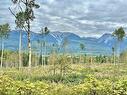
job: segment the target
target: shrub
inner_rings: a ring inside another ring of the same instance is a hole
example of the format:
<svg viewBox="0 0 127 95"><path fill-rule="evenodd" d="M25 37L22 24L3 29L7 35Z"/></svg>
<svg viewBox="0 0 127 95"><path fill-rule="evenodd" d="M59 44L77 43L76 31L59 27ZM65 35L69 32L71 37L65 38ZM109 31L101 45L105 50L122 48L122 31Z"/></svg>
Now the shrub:
<svg viewBox="0 0 127 95"><path fill-rule="evenodd" d="M118 81L113 82L107 79L103 80L98 80L100 79L95 78L92 76L87 76L87 78L85 78L84 82L79 84L72 85L68 85L60 83L45 83L41 81L31 82L27 80L25 81L17 81L7 76L3 75L4 76L0 76L0 95L127 95L127 79L121 79Z"/></svg>

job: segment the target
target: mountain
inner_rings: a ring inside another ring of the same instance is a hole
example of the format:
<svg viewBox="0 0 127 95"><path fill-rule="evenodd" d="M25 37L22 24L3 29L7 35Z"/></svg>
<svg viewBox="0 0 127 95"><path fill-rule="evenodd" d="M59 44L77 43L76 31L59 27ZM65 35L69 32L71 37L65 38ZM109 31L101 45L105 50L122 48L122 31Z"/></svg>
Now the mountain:
<svg viewBox="0 0 127 95"><path fill-rule="evenodd" d="M64 40L65 39L66 39L68 40L68 44L72 43L76 43L80 41L81 39L78 35L68 32L61 32L55 31L57 32L51 32L47 35L45 35L45 36L38 33L36 33L32 32L31 35L31 41L33 45L35 47L34 45L37 44L35 45L39 44L39 41L45 40L48 44L52 45L53 44L58 45L56 44L60 45ZM18 50L19 37L20 33L19 31L14 31L16 30L9 32L9 34L8 38L4 40L5 46L6 49L17 50ZM22 36L23 48L25 49L27 46L27 33L23 31L22 32ZM67 47L70 47L72 46L72 44L69 46Z"/></svg>
<svg viewBox="0 0 127 95"><path fill-rule="evenodd" d="M51 40L52 42L52 39L55 39L57 44L58 42L59 44L65 39L67 39L69 41L78 41L82 39L77 35L69 32L52 32L50 33L46 36L46 38L48 41L49 37L48 39L47 37L51 36L53 38L50 38Z"/></svg>
<svg viewBox="0 0 127 95"><path fill-rule="evenodd" d="M112 53L112 47L116 45L117 39L110 34L103 34L100 38L84 37L80 37L77 35L73 33L68 32L64 32L54 31L56 32L51 32L47 35L40 35L42 34L32 32L31 34L31 38L32 50L39 52L40 52L40 45L39 41L45 40L48 45L48 49L47 47L49 54L50 52L54 46L52 45L55 45L55 48L59 48L64 42L65 39L67 42L67 46L66 48L67 52L73 53L77 53L84 52L87 54L98 55L102 54L105 55L111 55ZM5 49L16 50L18 50L19 44L19 31L14 31L16 30L9 32L9 36L8 38L4 40L5 45ZM22 34L23 49L25 50L27 47L27 33L23 31ZM121 52L127 48L127 37L125 37L123 41L120 44ZM82 51L80 48L80 44L83 43L85 46L85 50ZM63 52L63 49L60 51Z"/></svg>
<svg viewBox="0 0 127 95"><path fill-rule="evenodd" d="M111 47L112 46L116 43L117 39L110 34L107 33L103 35L98 39L98 43L106 44L107 45Z"/></svg>
<svg viewBox="0 0 127 95"><path fill-rule="evenodd" d="M127 37L124 37L122 41L119 43L118 42L117 38L111 35L112 34L107 34L107 33L103 35L98 39L97 43L98 42L100 44L108 46L110 48L115 47L119 48L120 52L125 51L127 48Z"/></svg>
<svg viewBox="0 0 127 95"><path fill-rule="evenodd" d="M82 37L82 40L93 41L97 41L98 39L97 38L89 37Z"/></svg>

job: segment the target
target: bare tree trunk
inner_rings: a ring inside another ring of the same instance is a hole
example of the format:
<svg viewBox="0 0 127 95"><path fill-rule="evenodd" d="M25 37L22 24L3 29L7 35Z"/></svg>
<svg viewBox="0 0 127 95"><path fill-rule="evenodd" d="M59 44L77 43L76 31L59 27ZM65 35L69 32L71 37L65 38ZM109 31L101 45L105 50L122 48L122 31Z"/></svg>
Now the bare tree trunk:
<svg viewBox="0 0 127 95"><path fill-rule="evenodd" d="M38 55L39 54L35 53L35 58L36 56L35 61L35 67L37 67L38 61Z"/></svg>
<svg viewBox="0 0 127 95"><path fill-rule="evenodd" d="M90 59L90 63L93 64L93 60L91 55Z"/></svg>
<svg viewBox="0 0 127 95"><path fill-rule="evenodd" d="M43 44L41 40L41 55L40 53L41 61L40 59L41 63L42 67L43 65L43 55L42 50L43 46L42 48Z"/></svg>
<svg viewBox="0 0 127 95"><path fill-rule="evenodd" d="M46 42L45 40L45 44L44 55L44 66L46 63L46 59L47 51L46 53L47 47L46 46Z"/></svg>
<svg viewBox="0 0 127 95"><path fill-rule="evenodd" d="M82 63L81 60L82 62L81 56L82 58L82 52L80 50L80 56L79 60L80 62L78 63Z"/></svg>
<svg viewBox="0 0 127 95"><path fill-rule="evenodd" d="M46 51L46 44L45 35L45 33L43 37L44 39L44 51L43 55L44 53L43 61L43 65L45 65L45 61Z"/></svg>
<svg viewBox="0 0 127 95"><path fill-rule="evenodd" d="M28 48L29 52L28 50L29 57L28 66L30 70L31 68L31 45L30 32L31 32L30 29L30 21L28 19L28 32L27 30L28 34Z"/></svg>
<svg viewBox="0 0 127 95"><path fill-rule="evenodd" d="M4 43L1 37L1 69L3 66L3 57L4 47Z"/></svg>
<svg viewBox="0 0 127 95"><path fill-rule="evenodd" d="M73 55L71 53L71 64L73 64Z"/></svg>
<svg viewBox="0 0 127 95"><path fill-rule="evenodd" d="M30 19L28 17L26 22L27 24L27 28L26 32L27 30L28 43L28 56L29 58L28 63L28 67L30 71L31 67L31 45L30 32L31 32L30 29ZM26 5L26 9L25 9L28 15L29 13L29 1L31 0L26 0L25 7Z"/></svg>
<svg viewBox="0 0 127 95"><path fill-rule="evenodd" d="M22 50L22 31L20 31L20 35L19 42L19 70L22 66L22 54L21 56Z"/></svg>
<svg viewBox="0 0 127 95"><path fill-rule="evenodd" d="M60 69L60 74L62 78L63 75L63 67L61 62Z"/></svg>
<svg viewBox="0 0 127 95"><path fill-rule="evenodd" d="M115 50L113 53L113 60L114 64L116 64L115 59L116 61L115 56Z"/></svg>
<svg viewBox="0 0 127 95"><path fill-rule="evenodd" d="M119 50L117 50L118 56L118 65L120 62L120 41L118 41L118 45L117 49Z"/></svg>
<svg viewBox="0 0 127 95"><path fill-rule="evenodd" d="M28 65L30 69L31 67L31 44L30 37L30 33L28 33L28 44L29 54L29 58Z"/></svg>
<svg viewBox="0 0 127 95"><path fill-rule="evenodd" d="M113 49L115 49L114 52L114 64L116 64L116 60L117 52L117 46L118 46L116 42L115 45L116 48Z"/></svg>

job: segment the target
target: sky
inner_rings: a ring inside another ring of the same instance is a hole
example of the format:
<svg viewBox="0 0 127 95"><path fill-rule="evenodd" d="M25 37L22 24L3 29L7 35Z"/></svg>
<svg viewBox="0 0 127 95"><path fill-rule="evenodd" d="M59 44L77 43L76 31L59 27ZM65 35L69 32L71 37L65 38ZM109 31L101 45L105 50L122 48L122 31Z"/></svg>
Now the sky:
<svg viewBox="0 0 127 95"><path fill-rule="evenodd" d="M45 27L46 26L52 31L71 32L76 34L82 37L99 37L105 33L111 33L117 28L121 26L124 27L125 31L127 31L127 0L36 0L36 1L40 6L40 8L34 10L36 19L32 22L31 27L32 25L32 31L37 32L37 33L40 31L41 27ZM11 0L0 0L0 24L9 23L13 31L15 28L15 19L8 9L10 6L14 11L16 10L16 6L11 3Z"/></svg>

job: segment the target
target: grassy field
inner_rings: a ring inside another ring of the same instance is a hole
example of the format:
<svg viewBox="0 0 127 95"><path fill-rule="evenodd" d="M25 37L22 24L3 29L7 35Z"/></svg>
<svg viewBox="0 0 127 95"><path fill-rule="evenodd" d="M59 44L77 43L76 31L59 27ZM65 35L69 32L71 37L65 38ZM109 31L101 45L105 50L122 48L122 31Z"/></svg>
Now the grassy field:
<svg viewBox="0 0 127 95"><path fill-rule="evenodd" d="M56 73L54 75L54 68L52 65L36 67L30 69L30 70L27 68L21 68L20 70L13 68L6 68L0 69L0 75L1 73L0 80L0 95L127 95L127 64L116 64L118 65L110 64L72 64L68 66L64 72L65 73L61 75L59 67L59 65L55 70Z"/></svg>

